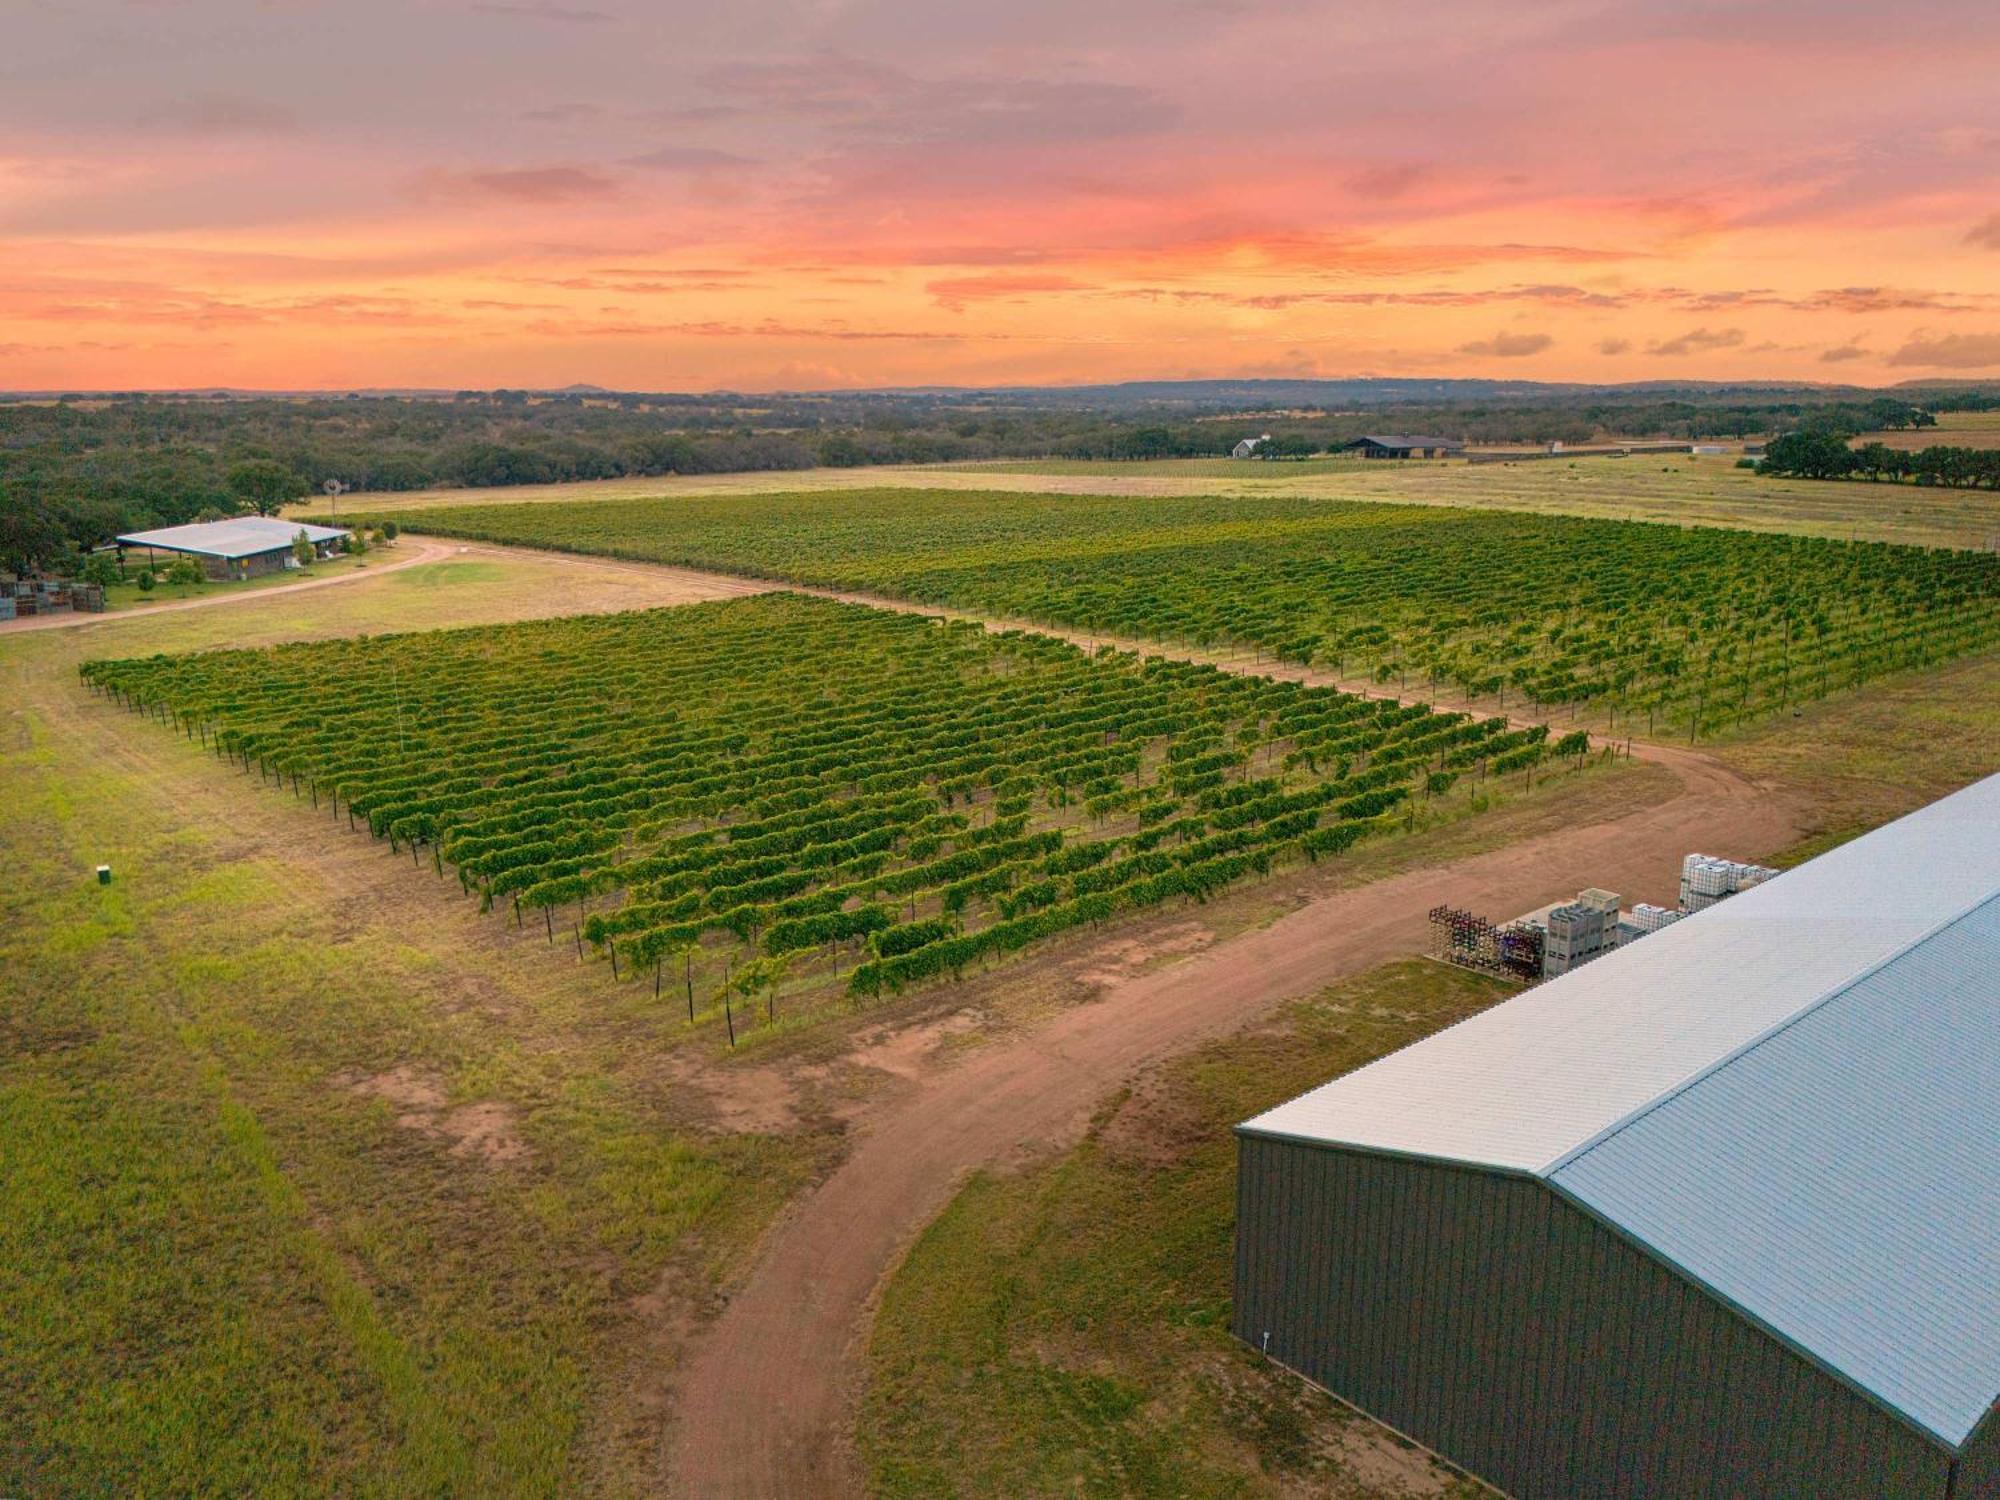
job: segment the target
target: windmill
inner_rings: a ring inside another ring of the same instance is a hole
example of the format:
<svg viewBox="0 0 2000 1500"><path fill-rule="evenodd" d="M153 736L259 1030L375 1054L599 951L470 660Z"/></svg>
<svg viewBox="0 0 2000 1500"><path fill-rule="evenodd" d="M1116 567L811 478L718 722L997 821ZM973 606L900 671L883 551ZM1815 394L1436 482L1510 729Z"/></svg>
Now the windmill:
<svg viewBox="0 0 2000 1500"><path fill-rule="evenodd" d="M333 511L333 519L337 524L338 516L338 497L350 488L348 484L337 478L329 478L322 484L322 490L331 499Z"/></svg>

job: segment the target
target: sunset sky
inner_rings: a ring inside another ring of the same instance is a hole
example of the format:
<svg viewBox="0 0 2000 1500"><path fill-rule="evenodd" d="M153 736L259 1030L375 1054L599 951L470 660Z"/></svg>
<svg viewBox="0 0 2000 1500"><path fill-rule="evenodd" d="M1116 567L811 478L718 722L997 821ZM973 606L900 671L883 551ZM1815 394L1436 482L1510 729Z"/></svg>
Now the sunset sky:
<svg viewBox="0 0 2000 1500"><path fill-rule="evenodd" d="M2000 374L2000 10L1987 0L1895 7L1796 0L1386 4L1261 0L732 0L8 0L0 64L0 388L604 385L630 389L805 388L1265 375L1421 374L1587 380L1785 378L1859 382Z"/></svg>

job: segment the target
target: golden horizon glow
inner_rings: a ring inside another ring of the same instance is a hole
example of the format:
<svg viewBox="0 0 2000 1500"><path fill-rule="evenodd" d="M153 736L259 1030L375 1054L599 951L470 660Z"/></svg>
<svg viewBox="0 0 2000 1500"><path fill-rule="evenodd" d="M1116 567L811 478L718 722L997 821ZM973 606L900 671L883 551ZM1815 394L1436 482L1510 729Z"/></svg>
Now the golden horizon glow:
<svg viewBox="0 0 2000 1500"><path fill-rule="evenodd" d="M1105 0L1086 8L1029 0L1004 9L750 0L727 9L483 0L77 3L30 10L0 74L0 389L598 386L667 390L1044 383L1220 376L1436 375L1584 381L1800 379L1862 384L2000 373L2000 19L1954 0L1890 19L1845 3L1476 5L1454 0L1412 18L1381 4Z"/></svg>

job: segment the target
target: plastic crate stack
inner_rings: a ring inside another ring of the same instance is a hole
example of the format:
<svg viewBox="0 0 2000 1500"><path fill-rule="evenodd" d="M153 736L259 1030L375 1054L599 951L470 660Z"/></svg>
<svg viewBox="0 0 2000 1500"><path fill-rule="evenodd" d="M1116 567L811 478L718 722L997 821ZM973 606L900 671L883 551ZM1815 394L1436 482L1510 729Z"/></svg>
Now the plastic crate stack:
<svg viewBox="0 0 2000 1500"><path fill-rule="evenodd" d="M1682 914L1692 914L1732 895L1760 884L1778 874L1776 869L1695 853L1684 858L1680 887L1680 909Z"/></svg>

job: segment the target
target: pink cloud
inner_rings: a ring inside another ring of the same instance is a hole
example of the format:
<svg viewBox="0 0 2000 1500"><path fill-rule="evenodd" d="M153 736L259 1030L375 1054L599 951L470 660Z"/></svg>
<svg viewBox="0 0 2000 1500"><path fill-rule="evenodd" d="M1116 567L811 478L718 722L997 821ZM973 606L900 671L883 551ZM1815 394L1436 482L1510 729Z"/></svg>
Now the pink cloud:
<svg viewBox="0 0 2000 1500"><path fill-rule="evenodd" d="M1897 367L1920 367L1960 370L1979 370L2000 368L2000 333L1934 335L1919 331L1888 357L1887 364Z"/></svg>
<svg viewBox="0 0 2000 1500"><path fill-rule="evenodd" d="M620 196L620 184L598 170L575 166L551 166L547 167L480 170L453 173L429 172L418 180L419 191L430 196L488 200L525 205L553 205L606 200Z"/></svg>
<svg viewBox="0 0 2000 1500"><path fill-rule="evenodd" d="M1528 357L1545 351L1554 345L1553 337L1544 333L1517 333L1501 331L1488 338L1463 344L1458 347L1459 354L1486 357L1509 358Z"/></svg>
<svg viewBox="0 0 2000 1500"><path fill-rule="evenodd" d="M1674 337L1653 343L1647 351L1655 356L1678 357L1701 353L1710 353L1742 346L1746 339L1745 330L1735 327L1716 329L1699 327Z"/></svg>
<svg viewBox="0 0 2000 1500"><path fill-rule="evenodd" d="M1941 0L1888 26L1860 5L1620 6L1586 26L1574 9L1438 0L1419 46L1382 48L1382 13L1333 0L1018 0L1004 7L917 4L641 8L630 0L471 0L283 6L283 25L252 24L220 0L125 5L109 32L97 6L36 5L9 19L8 88L0 93L0 320L8 342L70 351L96 384L133 384L143 363L166 385L380 363L369 382L524 380L544 358L571 380L590 357L645 382L737 382L820 366L860 382L1102 377L1282 364L1331 372L1533 357L1537 373L1592 375L1615 349L1631 372L1867 376L1895 368L1979 369L2000 296L1980 254L2000 249L1991 86L2000 40L1972 0ZM179 362L137 356L168 330L193 346Z"/></svg>

